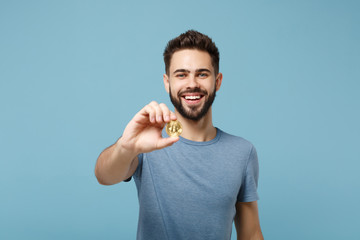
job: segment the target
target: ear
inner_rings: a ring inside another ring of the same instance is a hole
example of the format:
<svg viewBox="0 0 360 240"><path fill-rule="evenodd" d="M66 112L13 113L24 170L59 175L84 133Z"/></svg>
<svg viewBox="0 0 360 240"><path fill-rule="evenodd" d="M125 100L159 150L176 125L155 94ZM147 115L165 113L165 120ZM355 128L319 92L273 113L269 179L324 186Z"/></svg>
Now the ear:
<svg viewBox="0 0 360 240"><path fill-rule="evenodd" d="M167 74L163 74L163 80L165 89L167 92L168 94L169 92L169 79Z"/></svg>
<svg viewBox="0 0 360 240"><path fill-rule="evenodd" d="M215 81L216 86L214 87L216 87L216 91L218 91L220 89L222 82L223 77L222 73L218 73L217 77L216 78L216 83Z"/></svg>

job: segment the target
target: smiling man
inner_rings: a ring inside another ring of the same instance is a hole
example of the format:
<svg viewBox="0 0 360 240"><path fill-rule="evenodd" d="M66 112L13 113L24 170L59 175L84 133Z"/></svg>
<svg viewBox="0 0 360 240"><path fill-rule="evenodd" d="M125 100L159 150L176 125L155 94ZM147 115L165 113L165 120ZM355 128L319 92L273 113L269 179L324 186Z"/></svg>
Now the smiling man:
<svg viewBox="0 0 360 240"><path fill-rule="evenodd" d="M257 191L259 166L255 148L250 142L242 138L228 134L212 125L212 104L224 78L219 71L219 53L216 46L209 37L196 31L191 30L171 40L164 51L165 73L163 77L164 85L175 108L174 113L163 103L159 104L154 101L148 104L136 114L126 127L121 138L115 143L100 154L95 169L95 174L100 184L110 185L125 181L130 181L133 176L137 188L140 206L137 239L154 240L200 239L215 240L227 240L231 239L232 223L236 223L237 239L263 240L259 221L257 204L258 196ZM172 120L178 120L182 125L182 133L180 137L168 137L163 127Z"/></svg>

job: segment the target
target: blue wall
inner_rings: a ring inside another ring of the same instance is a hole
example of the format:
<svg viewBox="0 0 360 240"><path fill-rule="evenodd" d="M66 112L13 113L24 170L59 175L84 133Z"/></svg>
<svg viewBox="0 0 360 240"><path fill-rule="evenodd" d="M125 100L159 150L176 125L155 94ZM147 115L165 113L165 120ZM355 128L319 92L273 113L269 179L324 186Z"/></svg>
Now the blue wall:
<svg viewBox="0 0 360 240"><path fill-rule="evenodd" d="M359 124L360 56L359 15L360 5L359 1L226 1L221 2L199 1L79 1L0 1L0 207L0 239L135 239L137 222L138 204L134 182L105 187L98 184L93 173L96 160L102 150L117 140L127 123L141 107L153 99L171 105L162 83L164 68L162 52L168 40L189 29L195 29L210 35L218 45L221 55L220 68L224 75L222 88L218 93L213 109L215 126L250 140L257 148L260 162L259 207L262 230L266 239L286 240L323 239L360 239L360 234L355 230L359 225L360 176Z"/></svg>

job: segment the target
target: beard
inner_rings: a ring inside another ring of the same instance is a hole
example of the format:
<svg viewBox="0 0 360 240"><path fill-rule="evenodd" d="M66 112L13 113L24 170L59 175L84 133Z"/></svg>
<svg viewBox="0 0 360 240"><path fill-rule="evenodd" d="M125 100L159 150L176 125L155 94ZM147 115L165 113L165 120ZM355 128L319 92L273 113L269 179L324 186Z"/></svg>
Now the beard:
<svg viewBox="0 0 360 240"><path fill-rule="evenodd" d="M207 113L210 108L211 107L216 95L216 90L214 87L214 91L206 98L208 92L197 87L192 89L189 89L178 93L176 97L173 96L171 92L171 87L169 87L169 93L170 99L175 108L183 117L188 119L190 120L197 121L204 117ZM185 93L200 93L204 94L205 102L202 107L200 106L192 106L188 108L190 109L185 109L184 105L182 103L181 99L181 95Z"/></svg>

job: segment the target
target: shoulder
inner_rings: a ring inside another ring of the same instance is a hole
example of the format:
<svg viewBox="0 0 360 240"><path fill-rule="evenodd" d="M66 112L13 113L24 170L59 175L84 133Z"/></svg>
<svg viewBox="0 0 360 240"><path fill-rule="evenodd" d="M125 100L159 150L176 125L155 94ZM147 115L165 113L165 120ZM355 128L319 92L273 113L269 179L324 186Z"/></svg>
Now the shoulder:
<svg viewBox="0 0 360 240"><path fill-rule="evenodd" d="M230 134L219 129L218 130L221 135L221 141L225 144L233 147L243 149L241 150L246 150L251 151L254 147L254 145L248 140L242 137Z"/></svg>

